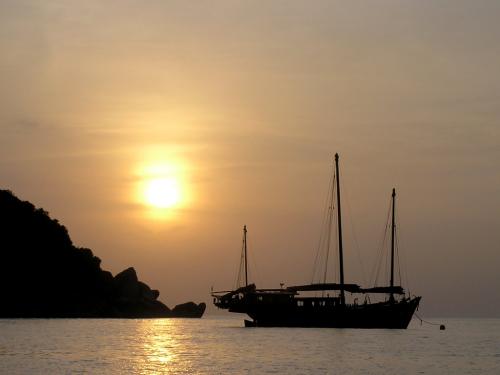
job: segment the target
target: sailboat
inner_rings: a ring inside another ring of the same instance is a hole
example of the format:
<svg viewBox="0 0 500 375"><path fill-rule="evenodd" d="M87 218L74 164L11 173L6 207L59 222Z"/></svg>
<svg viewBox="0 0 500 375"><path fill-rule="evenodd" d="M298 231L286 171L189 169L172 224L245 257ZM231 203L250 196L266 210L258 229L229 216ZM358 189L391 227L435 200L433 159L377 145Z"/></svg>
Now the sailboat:
<svg viewBox="0 0 500 375"><path fill-rule="evenodd" d="M335 171L332 185L330 223L332 218L334 198L333 189L336 182L336 209L337 216L339 283L324 282L284 287L277 289L257 289L255 284L248 282L247 249L247 229L244 225L243 234L242 260L244 264L244 286L226 291L212 292L215 306L230 312L247 314L252 320L245 320L245 327L309 327L406 329L422 297L406 295L405 290L394 282L395 234L395 215L396 191L392 190L391 201L392 207L391 238L390 279L388 286L378 286L363 288L357 284L345 283L344 276L341 207L339 173L339 155L335 154ZM365 296L364 303L358 303L358 298L354 298L351 302L346 301L346 293ZM386 295L385 300L373 302L367 297L373 294ZM308 296L312 291L315 296Z"/></svg>

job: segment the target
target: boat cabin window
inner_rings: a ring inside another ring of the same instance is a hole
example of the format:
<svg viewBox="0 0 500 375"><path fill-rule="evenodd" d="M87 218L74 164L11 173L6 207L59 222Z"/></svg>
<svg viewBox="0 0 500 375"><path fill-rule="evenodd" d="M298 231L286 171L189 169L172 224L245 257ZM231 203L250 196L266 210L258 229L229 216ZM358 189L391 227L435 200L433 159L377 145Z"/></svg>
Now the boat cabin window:
<svg viewBox="0 0 500 375"><path fill-rule="evenodd" d="M262 296L258 296L258 300L261 301L263 300L263 297Z"/></svg>
<svg viewBox="0 0 500 375"><path fill-rule="evenodd" d="M304 305L304 301L300 300L297 301L297 306L303 306Z"/></svg>

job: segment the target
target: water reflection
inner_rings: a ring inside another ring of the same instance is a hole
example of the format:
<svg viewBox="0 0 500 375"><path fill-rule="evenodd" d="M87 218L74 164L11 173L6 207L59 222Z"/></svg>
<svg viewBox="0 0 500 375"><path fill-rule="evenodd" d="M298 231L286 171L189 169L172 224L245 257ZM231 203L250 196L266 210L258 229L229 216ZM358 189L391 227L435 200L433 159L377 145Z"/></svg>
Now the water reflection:
<svg viewBox="0 0 500 375"><path fill-rule="evenodd" d="M185 356L189 351L190 339L189 335L186 335L183 328L182 320L174 319L155 319L153 320L141 320L137 327L139 334L143 341L141 346L142 352L142 359L136 368L136 372L141 374L162 373L189 373L192 366L189 356Z"/></svg>
<svg viewBox="0 0 500 375"><path fill-rule="evenodd" d="M434 327L413 325L407 330L390 331L386 330L293 329L279 328L245 329L240 319L220 317L207 317L202 319L167 319L147 320L125 319L36 319L0 320L0 374L68 374L79 373L102 374L280 374L404 374L408 373L443 374L497 374L500 367L500 356L497 345L500 320L460 319L446 321L450 329L443 332Z"/></svg>

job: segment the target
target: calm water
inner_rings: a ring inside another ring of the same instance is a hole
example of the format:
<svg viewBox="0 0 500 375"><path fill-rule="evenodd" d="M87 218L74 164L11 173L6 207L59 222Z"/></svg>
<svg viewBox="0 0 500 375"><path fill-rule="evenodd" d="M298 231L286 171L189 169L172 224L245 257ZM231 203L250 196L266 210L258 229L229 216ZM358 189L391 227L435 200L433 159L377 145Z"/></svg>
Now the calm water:
<svg viewBox="0 0 500 375"><path fill-rule="evenodd" d="M147 374L151 373L248 374L438 374L500 374L500 319L444 319L447 328L444 332L433 326L421 326L415 321L407 331L387 330L375 330L276 328L243 328L242 318L207 317L199 320L175 319L133 320L0 320L0 372L10 374L30 374L83 373L106 374L130 373Z"/></svg>

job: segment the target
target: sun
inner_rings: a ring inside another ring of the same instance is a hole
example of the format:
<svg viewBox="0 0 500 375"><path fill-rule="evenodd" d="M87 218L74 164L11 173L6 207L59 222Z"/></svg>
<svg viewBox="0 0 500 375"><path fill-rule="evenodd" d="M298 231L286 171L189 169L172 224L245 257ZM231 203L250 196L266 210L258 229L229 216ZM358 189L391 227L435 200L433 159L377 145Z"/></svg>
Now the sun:
<svg viewBox="0 0 500 375"><path fill-rule="evenodd" d="M144 191L144 198L146 203L150 206L157 208L164 209L171 208L179 204L181 200L181 190L178 181L173 178L151 178L146 184Z"/></svg>
<svg viewBox="0 0 500 375"><path fill-rule="evenodd" d="M160 222L175 220L180 220L184 215L188 206L192 203L193 195L190 182L190 174L187 161L167 155L154 149L152 149L141 155L144 159L136 164L133 171L135 183L131 198L139 210L141 218Z"/></svg>

